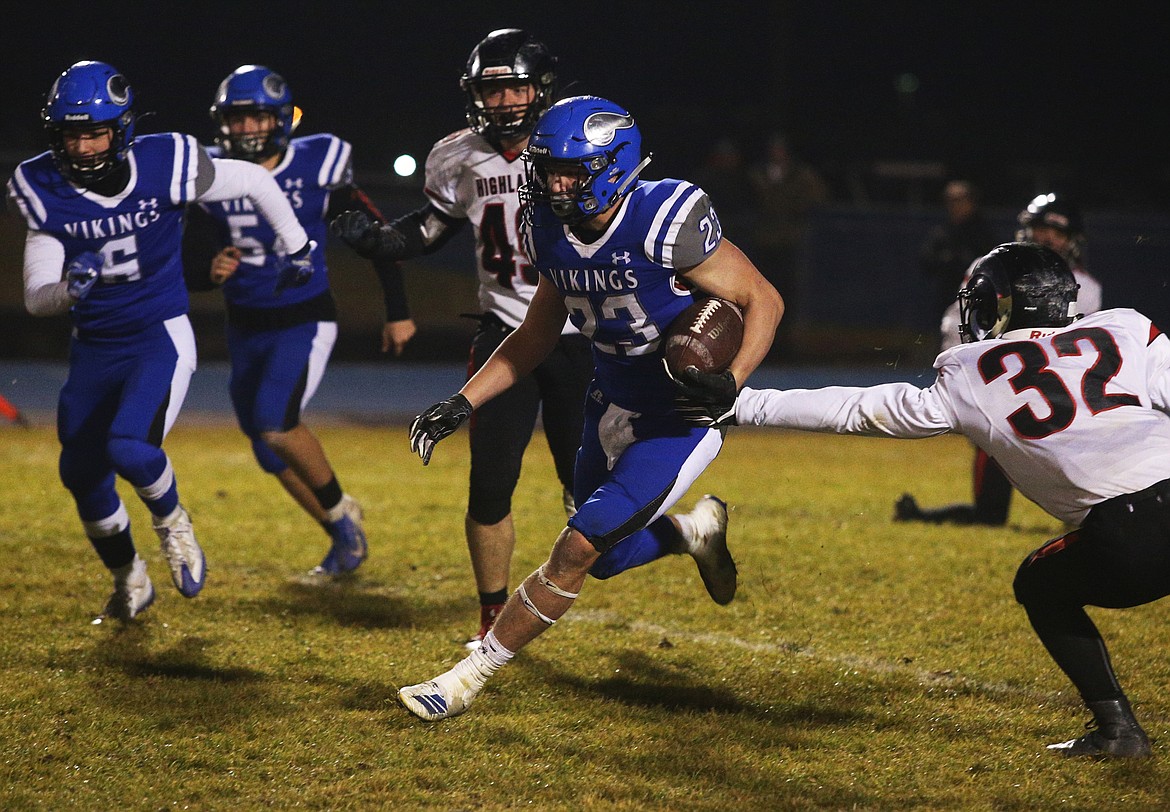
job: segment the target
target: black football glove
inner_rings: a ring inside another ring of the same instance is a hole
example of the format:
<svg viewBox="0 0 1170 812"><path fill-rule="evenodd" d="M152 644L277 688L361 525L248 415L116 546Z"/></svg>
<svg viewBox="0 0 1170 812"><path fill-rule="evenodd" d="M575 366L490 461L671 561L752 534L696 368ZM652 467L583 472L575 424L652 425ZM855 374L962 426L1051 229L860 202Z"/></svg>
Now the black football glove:
<svg viewBox="0 0 1170 812"><path fill-rule="evenodd" d="M330 222L330 231L349 245L360 255L368 259L380 259L397 260L405 258L406 238L397 228L388 224L383 225L373 222L365 211L351 210L342 213Z"/></svg>
<svg viewBox="0 0 1170 812"><path fill-rule="evenodd" d="M433 405L414 418L409 429L411 450L419 455L425 466L429 463L435 444L450 435L471 415L473 408L465 396L458 393L451 397Z"/></svg>
<svg viewBox="0 0 1170 812"><path fill-rule="evenodd" d="M730 425L736 425L735 410L738 388L734 375L728 370L718 373L705 373L692 366L687 366L679 377L673 376L667 366L667 372L679 390L676 399L676 410L687 422L697 425L717 428Z"/></svg>

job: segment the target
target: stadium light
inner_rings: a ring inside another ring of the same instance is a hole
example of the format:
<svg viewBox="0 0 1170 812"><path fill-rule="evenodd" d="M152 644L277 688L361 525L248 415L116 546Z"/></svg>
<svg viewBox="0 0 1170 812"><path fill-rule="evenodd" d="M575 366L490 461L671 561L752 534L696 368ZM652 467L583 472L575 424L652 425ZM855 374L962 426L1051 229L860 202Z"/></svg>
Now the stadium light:
<svg viewBox="0 0 1170 812"><path fill-rule="evenodd" d="M415 158L408 154L404 154L399 156L394 160L393 165L394 172L401 177L410 177L415 173L417 166Z"/></svg>

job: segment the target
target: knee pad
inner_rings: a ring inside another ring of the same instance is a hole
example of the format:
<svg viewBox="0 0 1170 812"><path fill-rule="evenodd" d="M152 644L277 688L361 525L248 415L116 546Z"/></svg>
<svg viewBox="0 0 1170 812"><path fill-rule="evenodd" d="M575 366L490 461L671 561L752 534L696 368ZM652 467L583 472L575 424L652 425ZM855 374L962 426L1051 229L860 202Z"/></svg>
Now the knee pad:
<svg viewBox="0 0 1170 812"><path fill-rule="evenodd" d="M486 487L478 486L473 482L470 489L467 512L469 517L477 523L485 525L494 525L506 518L511 512L511 499L513 488Z"/></svg>
<svg viewBox="0 0 1170 812"><path fill-rule="evenodd" d="M256 437L251 438L252 451L261 469L267 473L276 475L284 471L287 466L263 439Z"/></svg>
<svg viewBox="0 0 1170 812"><path fill-rule="evenodd" d="M1014 596L1017 602L1025 607L1037 604L1045 599L1045 590L1043 586L1034 575L1034 571L1030 567L1033 557L1029 556L1019 567L1015 576L1012 587Z"/></svg>
<svg viewBox="0 0 1170 812"><path fill-rule="evenodd" d="M113 437L108 441L107 449L110 460L117 473L136 487L145 487L155 482L166 468L167 460L165 453L158 447L140 439L125 437Z"/></svg>

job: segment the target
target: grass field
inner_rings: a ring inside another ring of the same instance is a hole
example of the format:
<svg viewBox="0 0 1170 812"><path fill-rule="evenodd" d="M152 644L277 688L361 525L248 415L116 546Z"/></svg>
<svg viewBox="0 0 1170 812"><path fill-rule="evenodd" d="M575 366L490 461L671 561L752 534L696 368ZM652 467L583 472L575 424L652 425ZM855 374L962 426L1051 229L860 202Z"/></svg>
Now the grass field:
<svg viewBox="0 0 1170 812"><path fill-rule="evenodd" d="M681 507L708 490L732 504L731 545L741 572L740 594L724 609L708 601L690 559L672 558L603 583L589 582L571 613L498 675L466 715L428 726L397 705L396 687L431 677L455 662L478 617L462 531L467 452L465 432L442 443L428 469L408 454L404 428L328 425L319 430L344 485L365 504L372 557L351 582L309 587L295 578L323 556L327 540L258 469L234 428L180 422L167 444L210 565L206 589L190 602L173 590L142 505L121 487L159 596L149 612L128 627L89 624L110 591L108 577L80 532L71 501L56 479L57 445L51 428L0 428L2 612L8 626L0 638L0 809L758 809L1165 809L1170 802L1170 659L1166 658L1170 602L1122 612L1094 612L1157 755L1142 763L1072 762L1046 754L1044 744L1078 735L1088 715L1035 639L1009 588L1019 560L1061 526L1017 496L1008 528L963 530L891 523L892 501L906 488L931 505L967 496L970 450L960 438L905 442L739 430ZM542 561L563 518L547 452L538 437L530 450L515 507L519 536L513 584Z"/></svg>

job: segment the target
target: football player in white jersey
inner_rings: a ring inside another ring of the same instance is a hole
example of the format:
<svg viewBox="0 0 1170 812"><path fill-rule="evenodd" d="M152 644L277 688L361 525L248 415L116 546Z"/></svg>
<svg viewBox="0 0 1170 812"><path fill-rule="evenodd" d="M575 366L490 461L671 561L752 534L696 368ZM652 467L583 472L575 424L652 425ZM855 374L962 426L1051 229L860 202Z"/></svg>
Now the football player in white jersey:
<svg viewBox="0 0 1170 812"><path fill-rule="evenodd" d="M426 162L425 206L386 225L378 225L362 212L348 212L333 220L333 231L366 257L404 259L436 251L468 221L475 231L480 322L471 345L468 377L481 368L498 345L523 321L539 279L518 237L520 204L516 193L525 176L520 157L535 122L554 100L556 61L545 45L523 30L511 28L493 31L472 50L460 83L467 97L467 127L436 142ZM481 606L480 627L467 643L469 649L478 646L508 597L509 569L515 542L511 503L525 452L539 413L563 492L566 511L571 516L574 462L582 430L582 407L592 368L588 341L567 320L553 353L477 414L470 431L471 464L465 532Z"/></svg>
<svg viewBox="0 0 1170 812"><path fill-rule="evenodd" d="M1097 726L1082 737L1049 747L1064 755L1141 757L1152 750L1114 673L1104 642L1083 606L1122 608L1144 604L1170 594L1170 340L1143 315L1131 309L1104 310L1083 318L1076 318L1077 283L1066 261L1051 249L1032 243L1008 243L977 260L960 298L962 344L942 352L935 361L937 380L924 390L907 383L811 390L742 390L732 415L694 414L700 425L728 423L900 438L925 438L949 432L962 434L997 459L1012 484L1046 511L1077 528L1043 545L1022 561L1013 588L1042 644L1079 691Z"/></svg>
<svg viewBox="0 0 1170 812"><path fill-rule="evenodd" d="M725 503L709 493L687 514L668 513L721 450L722 432L688 425L677 412L677 399L730 409L738 389L769 351L784 305L778 293L739 249L723 238L715 211L703 189L680 179L642 181L638 176L651 159L642 153L640 132L630 112L608 100L578 95L555 103L536 124L525 157L531 169L520 195L526 202L522 231L541 280L524 320L458 394L425 410L411 425L411 446L427 463L436 444L535 366L557 345L566 316L592 341L595 369L585 406L585 422L574 478L576 511L555 542L546 562L519 585L476 651L435 679L400 689L399 698L412 713L429 722L463 713L493 673L570 609L588 575L603 580L676 553L693 557L710 598L722 605L734 599L738 573L726 543L728 515ZM662 341L672 321L702 293L729 300L743 311L745 336L728 369L717 375L690 367L677 382L665 370Z"/></svg>
<svg viewBox="0 0 1170 812"><path fill-rule="evenodd" d="M1078 285L1077 308L1079 314L1088 315L1100 310L1102 301L1101 283L1085 269L1082 254L1085 242L1085 233L1079 207L1062 195L1047 193L1036 196L1018 215L1017 241L1038 243L1055 251L1069 264ZM907 493L902 495L895 504L895 520L1000 526L1007 522L1013 488L1000 467L984 450L975 447L972 471L973 502L946 505L935 508L920 508L913 496ZM959 306L957 297L944 313L941 325L941 348L947 349L959 343ZM960 287L964 287L970 276L970 267Z"/></svg>
<svg viewBox="0 0 1170 812"><path fill-rule="evenodd" d="M131 537L129 515L115 488L116 474L130 483L150 512L176 587L186 597L195 597L204 585L205 559L178 494L172 463L161 447L180 410L197 360L180 255L184 213L187 203L245 198L272 227L279 245L275 286L286 290L303 286L313 277L312 243L277 184L264 169L245 162L213 160L192 136L164 133L135 137L133 94L124 76L104 62L85 61L72 65L53 82L42 115L51 150L20 164L8 185L8 195L29 225L23 257L26 308L35 316L69 313L73 326L69 373L58 400L59 476L74 498L87 538L114 578L114 590L101 615L127 622L151 605L155 592Z"/></svg>

